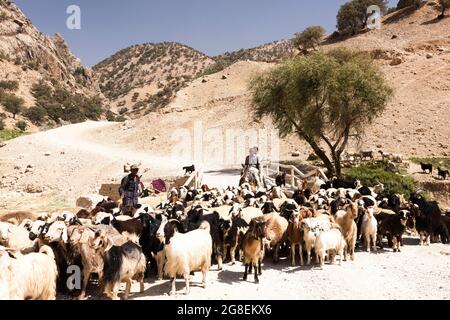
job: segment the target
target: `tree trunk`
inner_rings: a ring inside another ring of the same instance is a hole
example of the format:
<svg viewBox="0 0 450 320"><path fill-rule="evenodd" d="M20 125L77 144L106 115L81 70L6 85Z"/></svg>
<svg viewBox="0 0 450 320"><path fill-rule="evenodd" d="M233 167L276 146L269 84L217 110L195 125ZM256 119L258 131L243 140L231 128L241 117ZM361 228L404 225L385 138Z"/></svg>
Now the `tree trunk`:
<svg viewBox="0 0 450 320"><path fill-rule="evenodd" d="M328 177L330 178L334 175L336 171L334 166L333 164L326 154L324 150L322 150L315 140L308 136L299 132L298 135L299 133L300 138L304 139L311 147L315 153L323 162L328 171Z"/></svg>

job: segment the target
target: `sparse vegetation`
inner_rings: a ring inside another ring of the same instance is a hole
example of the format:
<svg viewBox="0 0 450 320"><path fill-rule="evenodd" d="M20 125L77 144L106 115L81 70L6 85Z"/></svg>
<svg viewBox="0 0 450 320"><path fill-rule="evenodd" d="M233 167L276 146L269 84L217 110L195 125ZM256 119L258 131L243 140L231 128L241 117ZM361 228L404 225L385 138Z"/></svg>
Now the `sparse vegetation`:
<svg viewBox="0 0 450 320"><path fill-rule="evenodd" d="M21 131L15 130L0 130L0 141L5 141L14 139L19 137L25 134L26 133Z"/></svg>
<svg viewBox="0 0 450 320"><path fill-rule="evenodd" d="M389 193L389 192L408 195L412 192L416 191L418 186L415 180L410 176L388 172L384 170L384 164L375 163L373 164L361 165L361 166L344 169L344 176L348 179L359 179L363 185L370 186L376 185L379 182L383 183L385 188L385 192Z"/></svg>
<svg viewBox="0 0 450 320"><path fill-rule="evenodd" d="M28 125L25 121L21 120L15 123L16 129L17 127L20 131L25 132L28 126Z"/></svg>
<svg viewBox="0 0 450 320"><path fill-rule="evenodd" d="M24 105L25 101L21 98L13 94L6 93L2 95L1 102L3 105L6 111L12 114L14 119L15 119L16 115L21 113L24 107Z"/></svg>
<svg viewBox="0 0 450 320"><path fill-rule="evenodd" d="M42 125L47 115L47 113L46 109L40 106L36 106L29 108L24 112L24 116L28 118L33 124L38 125Z"/></svg>
<svg viewBox="0 0 450 320"><path fill-rule="evenodd" d="M294 45L298 48L303 51L310 49L316 49L316 46L318 46L325 35L325 29L321 26L310 26L300 33L296 33L294 39L292 40Z"/></svg>
<svg viewBox="0 0 450 320"><path fill-rule="evenodd" d="M345 35L354 35L366 28L369 16L371 15L366 12L368 8L373 5L377 5L381 10L382 14L386 13L388 6L388 1L384 0L352 0L342 5L337 15L337 28L340 34Z"/></svg>
<svg viewBox="0 0 450 320"><path fill-rule="evenodd" d="M36 99L36 106L45 109L47 116L56 123L60 123L61 120L67 121L73 123L81 122L87 119L94 120L98 120L103 112L103 108L101 100L99 97L87 97L80 95L74 95L65 89L57 86L54 89L43 82L39 82L32 86L32 91L33 95Z"/></svg>
<svg viewBox="0 0 450 320"><path fill-rule="evenodd" d="M3 90L14 91L18 90L19 86L19 85L18 81L8 80L3 80L1 81L0 82L0 90L3 89Z"/></svg>
<svg viewBox="0 0 450 320"><path fill-rule="evenodd" d="M322 161L328 170L330 176L334 175L341 176L341 163L340 159L347 146L350 135L358 137L363 133L366 127L374 121L384 110L392 94L392 90L386 81L383 74L373 61L368 54L355 52L340 47L327 53L318 52L308 56L304 56L288 61L276 68L256 77L250 84L256 120L268 115L272 118L282 137L294 133L307 142ZM322 148L327 145L327 149Z"/></svg>

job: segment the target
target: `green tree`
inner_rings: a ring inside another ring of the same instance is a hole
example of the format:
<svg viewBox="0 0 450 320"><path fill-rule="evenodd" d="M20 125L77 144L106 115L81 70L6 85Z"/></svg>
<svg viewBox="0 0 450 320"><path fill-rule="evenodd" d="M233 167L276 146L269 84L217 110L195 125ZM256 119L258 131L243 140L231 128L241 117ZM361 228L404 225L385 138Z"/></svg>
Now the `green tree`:
<svg viewBox="0 0 450 320"><path fill-rule="evenodd" d="M272 118L282 137L294 133L307 142L322 161L328 170L330 176L334 175L341 176L341 155L345 150L351 136L359 137L367 126L384 111L387 103L392 94L392 90L384 78L383 74L367 54L353 52L346 49L336 49L326 54L322 51L306 56L298 57L254 78L251 82L250 87L254 109L254 115L257 120L267 115Z"/></svg>
<svg viewBox="0 0 450 320"><path fill-rule="evenodd" d="M21 113L23 109L25 101L21 98L13 94L6 94L2 96L2 101L1 101L4 106L5 110L11 113L12 114L14 119L15 119L16 115Z"/></svg>
<svg viewBox="0 0 450 320"><path fill-rule="evenodd" d="M47 115L47 113L46 109L40 106L35 106L28 109L24 112L24 116L28 118L33 124L37 125L41 125Z"/></svg>
<svg viewBox="0 0 450 320"><path fill-rule="evenodd" d="M445 16L445 12L449 7L450 9L450 0L439 0L439 4L441 8L441 15L440 13L439 18L444 18Z"/></svg>
<svg viewBox="0 0 450 320"><path fill-rule="evenodd" d="M296 33L294 38L292 41L294 45L304 51L311 48L316 49L316 46L318 46L325 35L325 29L321 26L310 26L300 33Z"/></svg>
<svg viewBox="0 0 450 320"><path fill-rule="evenodd" d="M15 126L21 131L23 132L26 131L28 125L27 124L25 121L21 120L21 121L16 122Z"/></svg>
<svg viewBox="0 0 450 320"><path fill-rule="evenodd" d="M337 28L340 33L346 35L352 35L356 34L367 26L368 19L372 13L367 13L368 8L373 5L377 5L380 9L382 14L386 13L388 6L388 0L352 0L342 5L337 15Z"/></svg>

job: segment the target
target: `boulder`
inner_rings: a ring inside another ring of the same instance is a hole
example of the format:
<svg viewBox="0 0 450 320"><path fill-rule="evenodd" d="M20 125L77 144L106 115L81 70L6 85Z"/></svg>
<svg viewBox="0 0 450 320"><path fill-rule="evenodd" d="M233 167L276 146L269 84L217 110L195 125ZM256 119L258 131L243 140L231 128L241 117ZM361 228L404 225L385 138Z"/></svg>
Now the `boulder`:
<svg viewBox="0 0 450 320"><path fill-rule="evenodd" d="M105 197L97 194L92 194L88 195L79 197L76 201L76 206L88 210L93 210L98 203L105 199Z"/></svg>
<svg viewBox="0 0 450 320"><path fill-rule="evenodd" d="M300 157L300 152L296 151L292 153L292 157Z"/></svg>
<svg viewBox="0 0 450 320"><path fill-rule="evenodd" d="M429 59L433 58L433 54L431 53L427 53L426 58Z"/></svg>
<svg viewBox="0 0 450 320"><path fill-rule="evenodd" d="M401 65L399 64L403 63L403 59L400 57L395 57L391 60L390 65L392 66Z"/></svg>

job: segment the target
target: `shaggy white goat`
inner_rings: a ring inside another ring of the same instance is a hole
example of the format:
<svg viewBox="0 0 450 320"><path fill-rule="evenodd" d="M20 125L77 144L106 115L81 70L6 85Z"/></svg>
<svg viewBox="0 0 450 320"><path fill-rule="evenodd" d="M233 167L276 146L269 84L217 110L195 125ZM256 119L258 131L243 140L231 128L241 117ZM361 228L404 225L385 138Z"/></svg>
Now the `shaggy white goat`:
<svg viewBox="0 0 450 320"><path fill-rule="evenodd" d="M372 245L373 251L377 251L376 241L377 237L377 221L375 217L374 216L374 209L372 208L368 208L362 218L362 223L361 230L364 241L366 247L366 251L370 253L370 248Z"/></svg>
<svg viewBox="0 0 450 320"><path fill-rule="evenodd" d="M332 258L330 251L335 249L335 254L340 256L339 264L341 264L344 253L345 255L346 242L342 235L341 231L338 229L333 229L326 231L322 231L317 237L315 241L314 247L316 254L317 261L319 262L321 268L323 268L324 263L326 254L328 251L330 264L334 262L334 255Z"/></svg>
<svg viewBox="0 0 450 320"><path fill-rule="evenodd" d="M42 246L38 253L31 253L23 256L19 253L15 254L11 258L10 253L4 250L0 250L0 283L6 283L6 287L9 289L7 293L4 292L0 294L8 295L8 299L15 300L23 300L27 299L38 300L54 300L56 296L56 281L58 274L54 254L51 248L47 246Z"/></svg>
<svg viewBox="0 0 450 320"><path fill-rule="evenodd" d="M36 241L30 240L29 231L23 227L14 225L8 223L0 222L0 244L4 245L4 246L14 250L20 251L23 253L29 253L37 250Z"/></svg>
<svg viewBox="0 0 450 320"><path fill-rule="evenodd" d="M165 232L166 243L165 250L167 261L164 269L165 273L171 278L172 283L170 295L176 294L176 286L175 284L177 275L182 275L186 282L186 289L185 293L189 295L190 289L189 283L190 273L201 270L203 274L203 279L202 283L204 288L206 287L206 276L211 266L212 244L212 239L210 233L210 224L206 221L201 224L199 229L183 234L179 233L174 230L175 226L169 223L166 225ZM174 236L170 237L171 233Z"/></svg>

